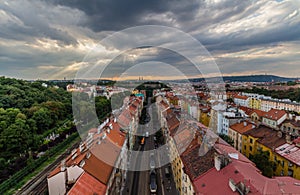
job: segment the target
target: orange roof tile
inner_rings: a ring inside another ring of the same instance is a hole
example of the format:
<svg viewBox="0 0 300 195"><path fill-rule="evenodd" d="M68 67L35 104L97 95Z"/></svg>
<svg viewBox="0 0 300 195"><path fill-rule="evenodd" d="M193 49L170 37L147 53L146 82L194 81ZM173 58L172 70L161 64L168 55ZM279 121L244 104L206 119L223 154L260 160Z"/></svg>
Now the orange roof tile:
<svg viewBox="0 0 300 195"><path fill-rule="evenodd" d="M263 117L267 112L257 109L253 109L251 114L256 113L259 117Z"/></svg>
<svg viewBox="0 0 300 195"><path fill-rule="evenodd" d="M272 109L266 113L263 117L273 120L278 120L283 117L286 113L284 110Z"/></svg>
<svg viewBox="0 0 300 195"><path fill-rule="evenodd" d="M176 115L173 115L171 118L167 119L167 123L170 133L171 137L172 136L174 135L177 128L179 127L180 123L180 122Z"/></svg>
<svg viewBox="0 0 300 195"><path fill-rule="evenodd" d="M124 109L121 113L117 118L117 120L120 126L125 129L128 128L131 120L131 116L132 117L130 113L127 109Z"/></svg>
<svg viewBox="0 0 300 195"><path fill-rule="evenodd" d="M241 134L243 134L248 131L256 127L255 126L255 125L246 121L242 121L242 122L231 125L230 128L237 132Z"/></svg>
<svg viewBox="0 0 300 195"><path fill-rule="evenodd" d="M247 115L249 115L254 111L252 110L254 109L243 106L239 106L239 109L243 110Z"/></svg>
<svg viewBox="0 0 300 195"><path fill-rule="evenodd" d="M92 150L90 158L85 160L85 164L83 167L84 170L93 176L100 181L105 184L107 184L113 169L113 166L107 164L101 160L99 159L101 158L97 157L92 153L96 152ZM106 153L107 156L108 154L107 158L109 158L110 153ZM108 160L109 162L109 159L105 159Z"/></svg>
<svg viewBox="0 0 300 195"><path fill-rule="evenodd" d="M76 195L91 194L104 195L106 192L106 185L105 185L99 181L89 174L85 172L79 177L79 178L68 193L68 195Z"/></svg>
<svg viewBox="0 0 300 195"><path fill-rule="evenodd" d="M248 96L236 95L235 94L234 98L246 100L248 99Z"/></svg>
<svg viewBox="0 0 300 195"><path fill-rule="evenodd" d="M170 108L169 107L169 105L165 102L162 100L161 100L160 104L163 108L164 109Z"/></svg>

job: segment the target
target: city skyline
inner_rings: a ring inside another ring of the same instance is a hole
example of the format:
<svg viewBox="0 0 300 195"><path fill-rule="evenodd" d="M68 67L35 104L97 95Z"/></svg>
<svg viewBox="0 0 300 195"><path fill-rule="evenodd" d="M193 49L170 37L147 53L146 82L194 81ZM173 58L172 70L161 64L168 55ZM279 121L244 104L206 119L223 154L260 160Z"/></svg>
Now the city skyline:
<svg viewBox="0 0 300 195"><path fill-rule="evenodd" d="M57 0L47 1L4 1L0 3L0 14L2 27L0 31L0 71L3 76L25 79L50 79L75 78L76 72L84 65L83 58L104 38L124 29L142 25L160 25L175 28L194 37L206 48L224 76L269 74L288 77L299 77L300 73L298 62L300 58L299 52L300 22L299 12L300 2L291 0L246 1L246 2L223 0L225 1L215 0L182 2L164 1L152 2L94 1L88 4L78 1L66 2ZM160 61L164 59L167 64L172 64L188 67L189 62L163 49L151 48L136 48L127 52L114 62L118 67L123 63L140 64L146 61ZM103 50L100 57L107 61L107 50ZM132 75L138 77L142 71L138 70L136 75ZM149 72L154 67L149 65ZM144 37L136 37L137 41ZM169 76L179 76L175 73ZM145 33L146 37L151 35Z"/></svg>

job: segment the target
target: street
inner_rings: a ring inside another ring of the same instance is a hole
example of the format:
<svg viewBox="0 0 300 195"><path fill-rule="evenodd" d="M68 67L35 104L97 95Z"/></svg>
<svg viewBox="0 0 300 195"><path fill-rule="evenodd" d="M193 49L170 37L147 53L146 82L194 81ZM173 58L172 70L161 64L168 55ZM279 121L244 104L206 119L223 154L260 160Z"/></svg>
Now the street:
<svg viewBox="0 0 300 195"><path fill-rule="evenodd" d="M158 150L155 150L155 144L158 148L162 143L158 143L158 140L155 141L155 133L161 129L161 128L157 114L157 110L154 103L150 106L151 102L151 98L148 98L147 105L145 107L147 111L146 124L139 126L137 130L137 134L141 135L145 135L146 132L149 132L149 136L145 137L145 141L143 145L140 142L141 139L137 137L134 146L133 150L140 151L137 155L132 155L129 161L134 168L135 166L135 170L143 170L141 171L128 171L126 181L126 185L122 194L125 195L146 195L150 194L167 195L172 195L176 194L175 183L173 179L172 171L169 164L161 165L160 158L159 156L168 154L159 154ZM153 155L155 152L155 156L153 156L155 164L154 172L156 173L156 180L157 188L156 192L151 193L150 190L150 164L149 166L151 152ZM141 161L143 153L150 154L145 161ZM166 175L166 168L169 172L168 178ZM141 164L142 162L146 162L145 164ZM144 166L148 166L147 170ZM144 150L146 152L140 152Z"/></svg>

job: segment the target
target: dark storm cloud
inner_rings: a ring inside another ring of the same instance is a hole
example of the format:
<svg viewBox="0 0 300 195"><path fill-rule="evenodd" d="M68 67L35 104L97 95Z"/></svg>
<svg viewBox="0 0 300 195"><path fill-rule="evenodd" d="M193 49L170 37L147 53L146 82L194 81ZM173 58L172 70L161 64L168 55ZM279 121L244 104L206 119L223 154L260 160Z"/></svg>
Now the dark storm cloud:
<svg viewBox="0 0 300 195"><path fill-rule="evenodd" d="M72 10L68 9L51 7L50 5L42 3L38 1L34 2L23 1L19 2L15 1L11 1L8 3L0 3L0 9L4 18L1 19L4 20L2 25L1 23L0 33L0 37L5 39L9 39L25 41L32 41L39 38L47 38L59 41L62 44L77 44L77 40L73 37L66 31L58 28L53 25L72 25L72 23L64 22L69 20L70 15L67 13ZM75 20L76 19L75 12L72 14Z"/></svg>
<svg viewBox="0 0 300 195"><path fill-rule="evenodd" d="M274 66L279 73L280 67L279 63L290 65L282 69L297 73L296 61L299 61L298 47L300 38L300 19L299 15L300 1L252 0L243 1L239 0L194 0L190 1L166 0L141 1L137 0L92 0L88 1L76 0L20 0L10 1L2 0L0 4L0 72L11 75L10 70L24 69L45 66L45 70L69 66L66 70L75 70L81 58L103 38L117 31L130 27L153 24L174 27L190 34L202 43L212 54L216 59L225 73L237 71L244 72L256 70L273 70ZM137 50L133 51L139 53L143 60L159 60L168 64L183 65L189 65L188 61L165 51L159 51L150 56L147 50ZM144 39L148 39L155 43L159 42L160 36L170 37L171 44L179 40L171 35L162 35L158 33L147 32L141 35L137 33L132 35L137 42ZM283 42L283 51L278 58L263 56L272 54L277 46ZM122 44L126 46L126 41L118 41L118 48L122 50ZM257 55L255 48L261 48L264 55ZM105 54L100 58L106 58ZM136 63L142 62L137 59Z"/></svg>
<svg viewBox="0 0 300 195"><path fill-rule="evenodd" d="M187 2L183 1L173 0L153 0L149 1L133 0L119 0L115 1L109 0L92 0L88 1L76 0L52 0L52 3L67 6L81 10L89 17L88 21L86 25L95 31L112 30L119 30L137 25L146 24L141 20L148 14L161 14L167 12L171 12L177 14L176 18L181 21L192 20L195 14L198 9L199 5L196 0L192 0ZM161 24L170 25L162 21L161 22L152 20L150 19L147 24Z"/></svg>

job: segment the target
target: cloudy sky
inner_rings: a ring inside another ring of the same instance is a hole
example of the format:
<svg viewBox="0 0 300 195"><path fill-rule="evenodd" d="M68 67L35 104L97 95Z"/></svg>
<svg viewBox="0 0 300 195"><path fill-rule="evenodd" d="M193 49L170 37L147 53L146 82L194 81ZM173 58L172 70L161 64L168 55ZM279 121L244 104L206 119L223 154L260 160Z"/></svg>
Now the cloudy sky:
<svg viewBox="0 0 300 195"><path fill-rule="evenodd" d="M4 0L0 2L0 75L26 79L73 79L81 68L87 66L87 59L100 66L111 64L108 77L128 76L153 74L157 76L172 75L182 75L182 70L184 75L193 76L197 75L191 65L191 61L186 55L192 54L193 58L202 62L209 61L205 66L209 68L213 59L222 75L232 75L273 74L282 76L295 77L300 76L300 19L299 14L300 0L191 0L187 1L171 0L154 0L150 1L132 0L92 0L88 1L72 0ZM157 25L175 28L172 34L168 31L149 30L137 32L126 36L128 40L119 40L111 44L102 44L102 40L128 28L133 28L142 25ZM194 45L186 44L176 32L181 32L190 35L202 44L207 52L195 50ZM142 48L131 48L127 45L133 46L138 45ZM179 53L169 48L180 48ZM137 44L127 44L129 40ZM151 45L161 47L147 47ZM170 47L164 46L174 44Z"/></svg>

